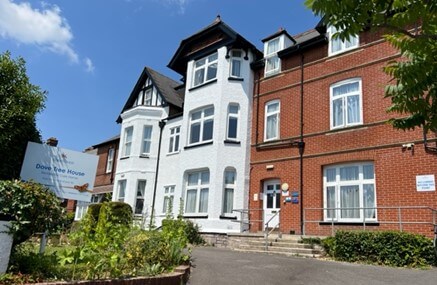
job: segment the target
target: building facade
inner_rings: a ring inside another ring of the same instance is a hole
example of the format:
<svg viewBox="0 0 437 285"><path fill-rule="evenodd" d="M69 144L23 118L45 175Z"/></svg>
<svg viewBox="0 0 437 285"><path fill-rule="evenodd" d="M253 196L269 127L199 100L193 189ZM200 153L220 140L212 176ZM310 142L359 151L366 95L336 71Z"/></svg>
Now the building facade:
<svg viewBox="0 0 437 285"><path fill-rule="evenodd" d="M239 232L244 229L236 222L237 214L234 209L248 209L250 133L253 86L253 74L250 65L262 57L262 53L218 18L213 23L195 34L183 40L175 53L168 66L182 77L182 82L177 82L149 68L145 68L120 115L119 122L121 126L120 154L116 174L113 200L126 202L132 205L135 214L142 217L151 225L159 226L167 213L175 216L181 214L197 223L204 232Z"/></svg>
<svg viewBox="0 0 437 285"><path fill-rule="evenodd" d="M268 228L278 227L282 232L315 235L329 235L339 229L390 229L412 231L432 236L432 224L436 222L437 194L435 190L435 177L437 173L437 156L431 147L425 145L422 130L406 131L396 130L386 122L394 114L387 114L386 110L391 104L390 99L384 97L384 87L392 83L391 78L383 72L383 67L390 61L400 59L400 54L374 31L365 31L345 42L332 37L336 30L319 25L316 29L291 37L291 43L288 47L283 44L288 35L283 31L265 39L264 59L254 64L256 82L253 103L250 191L249 199L251 223L251 231L256 232L264 229L266 222L270 221ZM434 144L436 140L435 134L428 134L428 144Z"/></svg>

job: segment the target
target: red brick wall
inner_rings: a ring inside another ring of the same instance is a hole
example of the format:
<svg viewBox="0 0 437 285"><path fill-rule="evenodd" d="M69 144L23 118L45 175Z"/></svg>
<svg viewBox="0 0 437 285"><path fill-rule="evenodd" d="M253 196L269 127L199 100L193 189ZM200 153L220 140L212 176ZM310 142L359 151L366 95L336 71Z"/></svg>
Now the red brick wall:
<svg viewBox="0 0 437 285"><path fill-rule="evenodd" d="M99 186L113 184L113 180L115 173L118 154L119 140L116 140L103 145L98 146L97 154L99 157L96 174L95 185L93 186ZM106 173L106 169L108 156L108 152L110 148L114 148L115 150L113 161L113 171L109 173Z"/></svg>
<svg viewBox="0 0 437 285"><path fill-rule="evenodd" d="M390 106L390 100L384 98L384 87L390 82L390 78L382 70L389 60L399 59L398 52L392 48L375 33L366 32L360 35L360 48L331 57L327 57L327 43L304 52L304 135L305 147L303 173L303 208L323 208L323 166L358 161L373 161L375 169L376 202L378 207L399 206L426 206L437 209L437 192L416 192L416 175L433 174L437 177L437 155L425 153L421 128L406 132L393 129L386 121L395 115L386 113L386 109ZM263 143L264 127L264 106L269 100L279 99L281 103L280 126L280 138L289 142L299 140L300 130L300 55L293 55L288 58L282 58L282 73L268 78L261 78L255 89L253 111L250 196L249 207L253 209L262 208L262 201L253 201L254 193L262 193L262 182L267 179L276 178L289 184L291 191L300 191L299 154L298 148L289 144L272 147ZM356 127L330 131L330 86L337 82L357 77L362 79L363 124ZM293 231L300 233L300 204L281 203L281 230L286 233ZM398 219L398 210L380 209L378 213L379 226L371 229L399 229L399 224L382 224L382 220ZM417 209L401 212L403 220L431 221L430 211ZM307 234L330 234L332 228L328 225L321 225L317 223L308 223L305 227ZM431 235L431 225L403 225L404 229ZM307 211L306 218L316 221L324 219L321 211ZM414 150L404 150L402 144L415 142ZM261 219L262 212L252 211L252 221ZM261 223L253 223L251 231L261 230ZM265 165L274 165L274 170L267 170ZM337 224L336 229L346 227ZM257 121L258 125L258 138L256 137ZM256 112L259 100L259 113Z"/></svg>

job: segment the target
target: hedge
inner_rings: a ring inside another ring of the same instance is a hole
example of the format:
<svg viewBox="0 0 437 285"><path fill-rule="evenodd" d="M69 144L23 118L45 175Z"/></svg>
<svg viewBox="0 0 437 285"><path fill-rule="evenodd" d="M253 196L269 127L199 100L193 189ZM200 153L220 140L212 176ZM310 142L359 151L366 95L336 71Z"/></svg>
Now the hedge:
<svg viewBox="0 0 437 285"><path fill-rule="evenodd" d="M437 264L437 259L434 250L432 240L421 235L394 231L380 231L376 232L364 231L338 231L335 236L325 239L322 243L327 254L340 261L357 262L365 262L392 266L407 267L421 267Z"/></svg>

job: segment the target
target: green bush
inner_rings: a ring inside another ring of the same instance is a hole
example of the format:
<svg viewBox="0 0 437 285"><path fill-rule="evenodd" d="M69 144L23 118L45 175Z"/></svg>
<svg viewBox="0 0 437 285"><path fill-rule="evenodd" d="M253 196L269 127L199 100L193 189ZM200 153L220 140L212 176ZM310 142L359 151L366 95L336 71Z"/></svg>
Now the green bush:
<svg viewBox="0 0 437 285"><path fill-rule="evenodd" d="M117 224L121 224L126 226L131 225L131 224L133 220L133 211L130 205L126 203L122 202L106 202L102 204L99 215L101 215L103 210L104 211L108 211L108 209L111 213L112 214L108 216L109 221L112 223Z"/></svg>
<svg viewBox="0 0 437 285"><path fill-rule="evenodd" d="M394 231L369 232L359 231L338 231L335 236L333 241L329 239L324 242L324 247L328 249L326 252L338 260L353 262L367 262L392 266L407 267L422 267L436 264L436 257L434 254L432 240L421 235Z"/></svg>
<svg viewBox="0 0 437 285"><path fill-rule="evenodd" d="M186 237L188 243L196 245L205 243L203 238L200 234L200 229L198 225L189 220L185 220L181 218L176 219L164 219L162 222L162 232L170 232L175 233L182 230L182 235Z"/></svg>
<svg viewBox="0 0 437 285"><path fill-rule="evenodd" d="M32 182L24 182L16 180L14 181L0 181L0 214L10 216L13 218L11 230L13 237L14 246L25 241L36 233L40 233L45 231L54 232L58 231L66 222L66 217L65 210L61 205L60 201L53 192L46 187L40 184Z"/></svg>

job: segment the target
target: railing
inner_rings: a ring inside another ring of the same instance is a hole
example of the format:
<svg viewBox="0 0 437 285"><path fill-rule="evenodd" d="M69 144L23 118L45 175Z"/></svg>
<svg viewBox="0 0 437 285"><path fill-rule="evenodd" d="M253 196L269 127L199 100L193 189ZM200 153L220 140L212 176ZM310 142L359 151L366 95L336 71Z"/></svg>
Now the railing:
<svg viewBox="0 0 437 285"><path fill-rule="evenodd" d="M372 224L387 225L397 225L396 227L399 231L403 231L406 225L428 225L432 227L437 225L437 210L426 206L392 206L390 207L361 207L339 208L304 208L303 213L303 235L307 235L307 226L311 223L330 223L331 227L331 235L335 235L335 225L343 225L342 221L339 222L336 217L340 215L341 211L348 210L359 210L360 215L360 219L351 220L352 223L362 223L362 229L365 230ZM375 211L375 218L366 218L366 210L371 210ZM310 212L317 212L313 216L320 217L317 219L308 219L307 217ZM323 218L326 213L336 213L327 218ZM403 215L406 211L408 215ZM347 224L347 221L343 224Z"/></svg>
<svg viewBox="0 0 437 285"><path fill-rule="evenodd" d="M277 228L279 228L280 224L280 222L279 222L269 230L269 224L274 218L280 214L280 210L278 210L265 224L264 232L265 244L265 249L267 252L269 243L268 240L268 238L271 233ZM279 231L279 237L281 237L281 233ZM280 217L278 220L280 221Z"/></svg>
<svg viewBox="0 0 437 285"><path fill-rule="evenodd" d="M248 226L252 224L262 222L263 209L234 209L231 211L235 212L240 213L240 219L235 220L235 222L239 222L240 224L240 232L243 232L248 231ZM250 213L252 212L261 212L261 219L259 220L250 218Z"/></svg>

